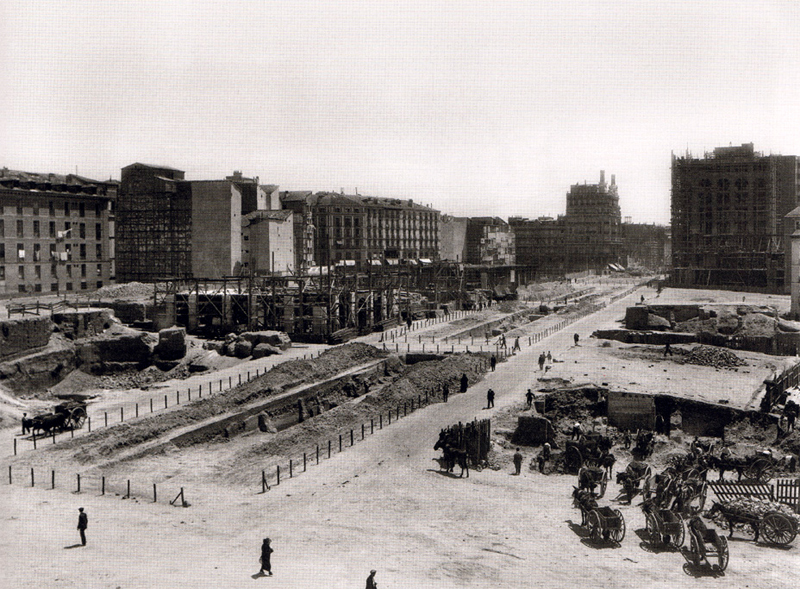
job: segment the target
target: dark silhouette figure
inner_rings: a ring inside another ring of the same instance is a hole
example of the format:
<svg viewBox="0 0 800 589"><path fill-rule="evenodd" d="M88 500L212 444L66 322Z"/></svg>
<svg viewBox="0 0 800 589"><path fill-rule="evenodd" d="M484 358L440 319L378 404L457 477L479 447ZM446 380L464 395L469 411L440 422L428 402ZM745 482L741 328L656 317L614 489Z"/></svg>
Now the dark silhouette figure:
<svg viewBox="0 0 800 589"><path fill-rule="evenodd" d="M460 381L460 392L464 394L467 390L469 385L469 381L467 375L463 372Z"/></svg>
<svg viewBox="0 0 800 589"><path fill-rule="evenodd" d="M513 351L521 351L521 347L519 337L516 337L515 340L513 348Z"/></svg>
<svg viewBox="0 0 800 589"><path fill-rule="evenodd" d="M21 419L22 430L22 434L24 435L28 433L30 431L31 427L31 422L32 420L27 419L27 413L23 413L22 420Z"/></svg>
<svg viewBox="0 0 800 589"><path fill-rule="evenodd" d="M494 406L494 401L495 393L490 387L487 392L487 409L489 408L493 408Z"/></svg>
<svg viewBox="0 0 800 589"><path fill-rule="evenodd" d="M545 355L542 351L538 359L539 369L541 372L544 368L545 363L546 359Z"/></svg>
<svg viewBox="0 0 800 589"><path fill-rule="evenodd" d="M669 355L670 356L673 354L671 349L670 342L666 342L664 351L664 355L665 357Z"/></svg>
<svg viewBox="0 0 800 589"><path fill-rule="evenodd" d="M496 367L497 361L496 357L493 355L492 354L490 361L491 371L494 372Z"/></svg>
<svg viewBox="0 0 800 589"><path fill-rule="evenodd" d="M532 389L528 389L526 396L527 407L530 408L532 407L532 403L534 396L531 390Z"/></svg>
<svg viewBox="0 0 800 589"><path fill-rule="evenodd" d="M523 457L518 447L513 457L513 461L515 468L515 474L520 476Z"/></svg>
<svg viewBox="0 0 800 589"><path fill-rule="evenodd" d="M77 528L79 531L82 545L85 546L87 542L85 532L88 526L88 515L84 512L84 508L80 506L79 511L79 516Z"/></svg>
<svg viewBox="0 0 800 589"><path fill-rule="evenodd" d="M369 576L366 581L366 589L377 589L377 583L375 580L375 576L376 572L375 570L371 570Z"/></svg>
<svg viewBox="0 0 800 589"><path fill-rule="evenodd" d="M577 346L579 345L579 334L575 333L573 337L574 337L574 345Z"/></svg>
<svg viewBox="0 0 800 589"><path fill-rule="evenodd" d="M263 575L266 570L266 575L272 576L271 565L271 554L273 550L270 545L270 538L264 538L262 543L261 550L261 554L260 561L261 567L260 571Z"/></svg>
<svg viewBox="0 0 800 589"><path fill-rule="evenodd" d="M543 447L538 456L538 465L540 473L544 473L544 471L546 464L550 459L551 451L551 447L549 443L545 443Z"/></svg>
<svg viewBox="0 0 800 589"><path fill-rule="evenodd" d="M449 387L447 383L446 382L443 386L442 390L443 402L447 403L449 396Z"/></svg>

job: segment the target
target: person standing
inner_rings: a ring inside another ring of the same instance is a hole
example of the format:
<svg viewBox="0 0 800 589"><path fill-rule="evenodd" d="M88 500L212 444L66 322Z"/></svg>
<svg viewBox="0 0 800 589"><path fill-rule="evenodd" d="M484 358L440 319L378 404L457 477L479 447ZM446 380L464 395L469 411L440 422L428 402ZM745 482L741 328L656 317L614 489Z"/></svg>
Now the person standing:
<svg viewBox="0 0 800 589"><path fill-rule="evenodd" d="M466 392L468 388L469 382L467 375L463 372L460 381L460 390L461 394Z"/></svg>
<svg viewBox="0 0 800 589"><path fill-rule="evenodd" d="M273 550L270 545L270 538L264 538L262 544L261 549L261 553L260 562L261 566L260 573L264 574L265 570L267 575L272 576L271 565L271 554Z"/></svg>
<svg viewBox="0 0 800 589"><path fill-rule="evenodd" d="M27 413L24 412L22 418L21 422L22 428L22 435L23 435L27 434L30 429L30 423L28 419L27 418Z"/></svg>
<svg viewBox="0 0 800 589"><path fill-rule="evenodd" d="M669 356L667 355L672 356L672 354L670 342L666 342L664 352L664 357Z"/></svg>
<svg viewBox="0 0 800 589"><path fill-rule="evenodd" d="M494 406L494 402L495 392L490 387L487 392L487 409L489 408L493 408Z"/></svg>
<svg viewBox="0 0 800 589"><path fill-rule="evenodd" d="M83 507L79 507L79 516L77 528L79 531L82 545L85 546L87 542L85 532L88 526L88 516Z"/></svg>
<svg viewBox="0 0 800 589"><path fill-rule="evenodd" d="M516 337L514 343L513 350L511 351L521 351L520 341L519 337Z"/></svg>
<svg viewBox="0 0 800 589"><path fill-rule="evenodd" d="M491 371L494 372L496 367L497 361L496 356L494 355L492 355L490 359L490 361Z"/></svg>
<svg viewBox="0 0 800 589"><path fill-rule="evenodd" d="M443 402L447 403L449 396L449 387L447 383L444 383L442 390Z"/></svg>
<svg viewBox="0 0 800 589"><path fill-rule="evenodd" d="M366 581L366 589L377 589L377 583L375 580L376 570L371 570L369 576Z"/></svg>
<svg viewBox="0 0 800 589"><path fill-rule="evenodd" d="M515 474L520 476L523 457L518 447L513 457L513 461L515 469Z"/></svg>
<svg viewBox="0 0 800 589"><path fill-rule="evenodd" d="M544 370L544 366L546 358L544 353L542 351L539 356L538 360L539 368L540 371Z"/></svg>
<svg viewBox="0 0 800 589"><path fill-rule="evenodd" d="M579 345L579 334L577 333L575 333L573 337L574 337L574 345L577 346Z"/></svg>
<svg viewBox="0 0 800 589"><path fill-rule="evenodd" d="M531 390L532 389L528 389L526 396L527 407L530 409L532 407L532 403L534 395L533 394Z"/></svg>
<svg viewBox="0 0 800 589"><path fill-rule="evenodd" d="M547 351L546 357L546 361L549 363L553 362L552 361L552 356L550 351Z"/></svg>

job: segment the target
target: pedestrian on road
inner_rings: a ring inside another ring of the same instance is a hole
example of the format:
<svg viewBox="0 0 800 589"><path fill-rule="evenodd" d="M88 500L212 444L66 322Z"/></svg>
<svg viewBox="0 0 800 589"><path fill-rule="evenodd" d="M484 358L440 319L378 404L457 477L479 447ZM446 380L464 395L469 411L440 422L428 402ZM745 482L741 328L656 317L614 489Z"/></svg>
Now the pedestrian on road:
<svg viewBox="0 0 800 589"><path fill-rule="evenodd" d="M494 402L495 392L490 387L487 392L487 409L489 408L493 408L494 406Z"/></svg>
<svg viewBox="0 0 800 589"><path fill-rule="evenodd" d="M79 507L79 516L77 528L79 531L82 545L85 546L87 542L85 532L88 526L88 516L85 511L83 507Z"/></svg>
<svg viewBox="0 0 800 589"><path fill-rule="evenodd" d="M513 351L521 351L520 341L519 337L516 337L515 340L513 348Z"/></svg>
<svg viewBox="0 0 800 589"><path fill-rule="evenodd" d="M547 362L550 363L552 362L552 356L550 351L547 351L546 358Z"/></svg>
<svg viewBox="0 0 800 589"><path fill-rule="evenodd" d="M466 392L468 388L469 382L467 375L463 372L460 381L460 390L461 394Z"/></svg>
<svg viewBox="0 0 800 589"><path fill-rule="evenodd" d="M413 322L410 313L407 317L407 328L410 330L412 326Z"/></svg>
<svg viewBox="0 0 800 589"><path fill-rule="evenodd" d="M546 358L544 353L542 352L539 357L538 359L539 369L541 372L544 368L544 366Z"/></svg>
<svg viewBox="0 0 800 589"><path fill-rule="evenodd" d="M640 303L644 304L645 299L644 295L641 295L640 299Z"/></svg>
<svg viewBox="0 0 800 589"><path fill-rule="evenodd" d="M545 443L543 447L538 456L538 465L540 473L544 473L544 470L547 462L549 461L551 448L549 443Z"/></svg>
<svg viewBox="0 0 800 589"><path fill-rule="evenodd" d="M267 575L272 576L271 565L271 554L273 550L270 545L270 538L264 538L262 543L261 550L261 554L260 561L261 567L260 572L262 575L266 573Z"/></svg>
<svg viewBox="0 0 800 589"><path fill-rule="evenodd" d="M527 407L530 409L532 407L532 403L534 395L533 394L530 388L527 392L526 395Z"/></svg>
<svg viewBox="0 0 800 589"><path fill-rule="evenodd" d="M377 583L375 579L376 570L371 570L369 576L366 581L366 589L377 589Z"/></svg>
<svg viewBox="0 0 800 589"><path fill-rule="evenodd" d="M497 361L496 356L494 355L492 355L490 361L491 371L494 372L496 367Z"/></svg>
<svg viewBox="0 0 800 589"><path fill-rule="evenodd" d="M577 333L575 333L573 337L574 337L574 345L577 346L579 345L579 334Z"/></svg>
<svg viewBox="0 0 800 589"><path fill-rule="evenodd" d="M22 418L21 422L22 428L22 435L23 435L27 434L30 429L30 420L27 419L27 413L24 412Z"/></svg>
<svg viewBox="0 0 800 589"><path fill-rule="evenodd" d="M442 390L443 402L447 403L449 396L449 387L447 383L444 383Z"/></svg>
<svg viewBox="0 0 800 589"><path fill-rule="evenodd" d="M523 457L518 447L513 457L513 461L515 468L515 474L520 476Z"/></svg>
<svg viewBox="0 0 800 589"><path fill-rule="evenodd" d="M571 435L571 439L575 440L579 440L582 434L582 427L580 423L581 422L575 422L574 426L573 426Z"/></svg>
<svg viewBox="0 0 800 589"><path fill-rule="evenodd" d="M666 342L664 352L664 357L669 356L667 355L671 356L672 354L670 343L671 342Z"/></svg>

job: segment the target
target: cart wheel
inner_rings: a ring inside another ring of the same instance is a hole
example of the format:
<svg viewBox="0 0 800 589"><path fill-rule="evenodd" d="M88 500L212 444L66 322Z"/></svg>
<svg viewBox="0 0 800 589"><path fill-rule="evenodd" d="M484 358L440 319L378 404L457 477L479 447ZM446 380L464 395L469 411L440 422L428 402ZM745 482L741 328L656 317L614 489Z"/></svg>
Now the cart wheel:
<svg viewBox="0 0 800 589"><path fill-rule="evenodd" d="M721 546L718 553L718 570L721 572L725 571L727 567L729 559L729 551L728 547L727 540L724 536L720 536L720 542Z"/></svg>
<svg viewBox="0 0 800 589"><path fill-rule="evenodd" d="M691 468L685 475L684 480L695 479L700 479L700 475L699 471L695 468Z"/></svg>
<svg viewBox="0 0 800 589"><path fill-rule="evenodd" d="M582 508L580 508L581 516L581 525L582 527L586 527L588 523L588 513Z"/></svg>
<svg viewBox="0 0 800 589"><path fill-rule="evenodd" d="M793 521L783 514L776 511L766 513L760 524L760 533L768 542L778 545L787 545L795 539L797 531Z"/></svg>
<svg viewBox="0 0 800 589"><path fill-rule="evenodd" d="M564 460L566 468L568 472L577 472L583 464L583 459L580 450L575 446L568 446L565 451Z"/></svg>
<svg viewBox="0 0 800 589"><path fill-rule="evenodd" d="M602 533L602 526L601 522L600 517L596 510L592 510L588 515L588 528L589 534L591 539L596 542L600 540Z"/></svg>
<svg viewBox="0 0 800 589"><path fill-rule="evenodd" d="M679 549L682 547L685 537L685 528L683 520L679 518L679 527L676 533L673 534L670 539L670 543L674 548Z"/></svg>
<svg viewBox="0 0 800 589"><path fill-rule="evenodd" d="M773 470L771 463L767 460L762 458L754 461L747 467L744 474L749 479L761 482L768 482L772 478Z"/></svg>
<svg viewBox="0 0 800 589"><path fill-rule="evenodd" d="M694 566L699 566L701 562L701 555L699 547L695 537L692 533L690 541L690 550L689 554L691 561Z"/></svg>
<svg viewBox="0 0 800 589"><path fill-rule="evenodd" d="M646 517L646 530L648 534L650 544L657 544L661 542L661 534L660 536L658 525L654 515L649 513Z"/></svg>
<svg viewBox="0 0 800 589"><path fill-rule="evenodd" d="M618 518L619 522L619 527L611 530L610 536L615 542L620 543L624 538L626 529L623 514L618 510L614 510L614 515Z"/></svg>
<svg viewBox="0 0 800 589"><path fill-rule="evenodd" d="M604 470L600 484L600 491L598 497L601 498L604 496L607 488L608 482L608 475Z"/></svg>
<svg viewBox="0 0 800 589"><path fill-rule="evenodd" d="M85 409L81 407L76 407L78 408L73 409L71 416L72 426L75 429L81 429L83 425L86 420L87 415Z"/></svg>

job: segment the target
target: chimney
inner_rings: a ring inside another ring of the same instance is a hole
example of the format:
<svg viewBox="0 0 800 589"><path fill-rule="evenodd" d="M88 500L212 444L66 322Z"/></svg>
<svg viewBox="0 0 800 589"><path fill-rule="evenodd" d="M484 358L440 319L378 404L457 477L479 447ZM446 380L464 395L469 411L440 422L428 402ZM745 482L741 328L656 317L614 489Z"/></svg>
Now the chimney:
<svg viewBox="0 0 800 589"><path fill-rule="evenodd" d="M606 171L602 170L600 172L600 185L605 185L605 172Z"/></svg>

